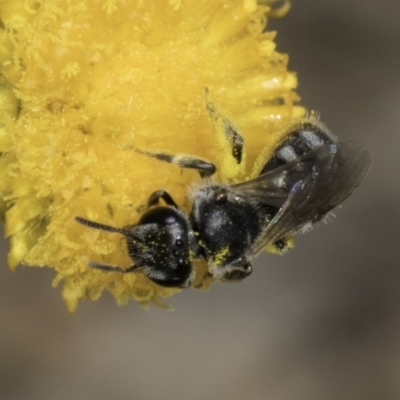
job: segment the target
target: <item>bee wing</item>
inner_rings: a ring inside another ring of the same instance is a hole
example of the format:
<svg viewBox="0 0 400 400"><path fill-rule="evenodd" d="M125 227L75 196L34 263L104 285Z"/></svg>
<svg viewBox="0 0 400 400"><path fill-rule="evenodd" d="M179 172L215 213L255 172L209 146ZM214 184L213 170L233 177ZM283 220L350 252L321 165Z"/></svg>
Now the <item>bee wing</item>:
<svg viewBox="0 0 400 400"><path fill-rule="evenodd" d="M298 170L298 161L286 164L283 166L267 172L251 180L230 186L240 197L255 204L267 206L282 207L290 194L291 189L294 183L302 179L304 172Z"/></svg>
<svg viewBox="0 0 400 400"><path fill-rule="evenodd" d="M279 195L286 193L286 197L279 210L270 223L267 223L264 230L256 242L248 251L247 256L251 259L261 252L265 246L276 241L286 235L295 232L308 222L314 223L320 220L325 214L344 201L363 180L371 165L371 154L358 144L344 142L342 143L326 145L309 152L298 159L277 169L264 174L252 181L247 182L248 186L256 185L269 188L268 183L273 182L270 189L276 189ZM263 204L273 199L267 188ZM258 197L262 196L258 187L252 189Z"/></svg>
<svg viewBox="0 0 400 400"><path fill-rule="evenodd" d="M329 155L326 154L327 146L322 146L325 150L319 148L306 154L291 162L269 171L251 180L230 186L239 196L258 205L273 206L280 208L284 206L288 199L294 195L293 188L296 183L308 179L312 176L312 171L318 157L325 160L329 160ZM321 167L327 168L331 165L325 165L321 162Z"/></svg>

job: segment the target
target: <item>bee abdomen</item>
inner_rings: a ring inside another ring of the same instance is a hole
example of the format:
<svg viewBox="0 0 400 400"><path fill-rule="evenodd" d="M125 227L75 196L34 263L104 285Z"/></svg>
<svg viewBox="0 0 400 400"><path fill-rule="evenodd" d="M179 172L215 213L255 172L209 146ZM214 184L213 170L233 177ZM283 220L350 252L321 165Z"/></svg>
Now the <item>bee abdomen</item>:
<svg viewBox="0 0 400 400"><path fill-rule="evenodd" d="M335 139L329 131L324 130L314 123L304 122L289 131L282 142L276 148L272 156L265 165L260 174L265 173L295 160L312 150L313 150L326 144L331 144L335 142Z"/></svg>

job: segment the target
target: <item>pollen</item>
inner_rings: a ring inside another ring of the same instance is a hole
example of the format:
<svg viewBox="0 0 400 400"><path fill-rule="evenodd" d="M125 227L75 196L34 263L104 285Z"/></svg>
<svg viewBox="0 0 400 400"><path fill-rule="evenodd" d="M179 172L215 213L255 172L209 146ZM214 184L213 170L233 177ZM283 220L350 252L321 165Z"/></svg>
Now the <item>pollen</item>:
<svg viewBox="0 0 400 400"><path fill-rule="evenodd" d="M296 74L287 69L288 56L275 50L275 33L265 30L270 15L279 14L269 0L260 5L254 0L163 0L155 1L129 0L125 1L107 0L2 0L0 4L0 105L0 211L5 224L5 234L10 243L8 263L12 270L18 265L53 268L55 275L53 285L62 285L62 295L71 313L81 299L97 300L104 290L111 292L120 305L133 299L144 305L157 303L181 289L161 288L140 273L121 274L96 270L88 266L89 261L106 263L124 268L132 264L120 235L84 227L74 220L78 216L119 228L137 223L151 193L162 188L173 194L175 200L186 212L191 208L187 199L188 187L201 181L198 174L136 152L133 147L151 152L165 152L169 154L191 154L214 163L217 167L216 180L236 182L249 175L261 149L269 149L279 141L283 126L304 114L304 109L296 104L299 98L295 91L297 84ZM247 157L245 170L234 172L223 164L228 149L218 139L218 122L210 120L206 110L205 90L220 112L238 127L244 139Z"/></svg>
<svg viewBox="0 0 400 400"><path fill-rule="evenodd" d="M62 70L61 73L61 77L65 79L71 78L76 76L79 72L80 71L80 67L78 63L74 62L70 62L72 63L68 63Z"/></svg>

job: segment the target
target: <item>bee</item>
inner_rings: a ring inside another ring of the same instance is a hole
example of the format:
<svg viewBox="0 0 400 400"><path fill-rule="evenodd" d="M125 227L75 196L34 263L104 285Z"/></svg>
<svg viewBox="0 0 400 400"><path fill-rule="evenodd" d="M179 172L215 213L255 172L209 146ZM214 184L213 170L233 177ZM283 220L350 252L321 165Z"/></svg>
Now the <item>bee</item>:
<svg viewBox="0 0 400 400"><path fill-rule="evenodd" d="M324 218L331 210L343 202L363 180L370 167L371 161L370 153L358 144L340 141L315 119L309 118L291 128L271 154L263 160L260 174L253 179L234 184L213 182L212 176L217 169L214 164L196 157L137 151L143 154L180 167L198 170L203 182L190 192L192 208L189 214L180 209L168 192L161 189L150 196L147 207L138 224L120 229L97 223L78 216L75 221L92 228L122 234L126 239L128 253L133 262L131 267L125 268L94 262L89 263L91 268L125 273L139 270L156 284L169 287L188 287L193 279L193 260L204 259L208 265L208 274L213 280L235 282L242 281L253 272L252 261L270 244L283 251L287 245L287 237L308 229ZM230 156L239 168L243 162L244 142L239 131L230 121L220 117L212 103L207 103L207 109L212 120L221 124L221 131L231 148ZM165 205L159 205L162 199Z"/></svg>
<svg viewBox="0 0 400 400"><path fill-rule="evenodd" d="M334 208L343 202L363 180L371 164L371 154L361 146L350 142L341 142L317 123L307 121L296 126L275 149L272 156L265 164L259 176L251 180L233 185L217 184L202 186L193 196L193 208L191 218L194 228L198 230L210 271L214 278L226 281L239 281L250 275L252 271L251 263L267 245L273 244L282 249L285 245L287 236L308 230L321 220Z"/></svg>

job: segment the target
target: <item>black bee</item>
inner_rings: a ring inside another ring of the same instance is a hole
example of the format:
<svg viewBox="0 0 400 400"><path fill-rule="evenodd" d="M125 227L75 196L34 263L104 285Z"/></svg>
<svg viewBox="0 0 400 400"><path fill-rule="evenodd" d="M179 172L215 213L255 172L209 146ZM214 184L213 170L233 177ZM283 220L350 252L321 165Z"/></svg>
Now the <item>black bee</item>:
<svg viewBox="0 0 400 400"><path fill-rule="evenodd" d="M209 178L216 170L214 164L197 158L138 151L142 154L186 168L197 169L204 182L191 192L192 210L188 216L180 209L169 194L161 189L150 196L147 209L137 225L118 229L77 217L78 222L93 228L120 233L126 237L128 252L135 265L126 269L99 263L89 263L92 268L120 272L142 271L152 281L162 286L185 287L190 284L192 273L192 261L196 258L202 258L208 263L209 273L215 280L230 281L240 281L252 274L252 261L268 245L272 244L281 249L285 249L287 236L304 230L322 219L332 209L342 203L363 180L371 164L371 154L359 145L338 140L316 121L309 119L289 130L272 154L265 162L258 177L238 184L216 183ZM212 120L222 126L221 132L231 146L231 157L239 167L243 160L243 139L235 126L220 115L212 104L208 103L207 108ZM161 198L165 201L165 206L158 205Z"/></svg>

